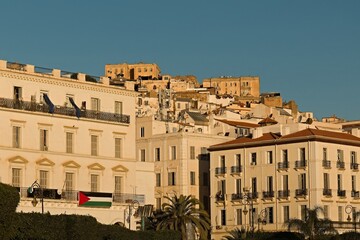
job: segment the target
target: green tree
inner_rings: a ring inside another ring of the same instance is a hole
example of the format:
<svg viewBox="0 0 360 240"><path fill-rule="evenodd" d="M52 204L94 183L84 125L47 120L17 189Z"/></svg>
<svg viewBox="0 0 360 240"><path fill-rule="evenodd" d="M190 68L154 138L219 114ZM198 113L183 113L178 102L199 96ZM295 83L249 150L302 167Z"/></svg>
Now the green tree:
<svg viewBox="0 0 360 240"><path fill-rule="evenodd" d="M236 228L228 232L229 235L226 236L222 239L227 240L242 240L246 239L246 230L243 228L239 229L241 228Z"/></svg>
<svg viewBox="0 0 360 240"><path fill-rule="evenodd" d="M200 235L200 239L207 239L208 233L210 229L210 218L208 214L204 209L203 206L199 200L190 196L179 195L179 197L175 195L175 198L165 197L169 202L162 205L163 209L163 214L159 215L157 226L157 230L163 230L167 229L181 232L182 239L187 239L188 232L195 231Z"/></svg>
<svg viewBox="0 0 360 240"><path fill-rule="evenodd" d="M290 219L286 224L288 228L289 231L294 228L298 230L300 232L305 235L306 238L310 240L314 240L323 236L327 234L332 234L336 233L336 231L332 224L332 221L326 218L322 219L319 218L319 212L323 213L323 209L321 207L317 206L315 208L311 209L306 209L306 216L305 220L295 219Z"/></svg>

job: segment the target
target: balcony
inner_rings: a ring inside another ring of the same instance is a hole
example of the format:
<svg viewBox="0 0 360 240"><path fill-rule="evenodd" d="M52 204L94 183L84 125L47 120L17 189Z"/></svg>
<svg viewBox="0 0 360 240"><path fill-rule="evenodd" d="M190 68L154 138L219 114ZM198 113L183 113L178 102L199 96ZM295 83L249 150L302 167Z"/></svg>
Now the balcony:
<svg viewBox="0 0 360 240"><path fill-rule="evenodd" d="M345 162L341 161L337 161L337 168L341 170L345 170Z"/></svg>
<svg viewBox="0 0 360 240"><path fill-rule="evenodd" d="M133 200L137 200L140 204L145 204L145 195L143 194L139 194L121 193L113 193L113 202L116 203L126 203L130 200L129 199L133 201Z"/></svg>
<svg viewBox="0 0 360 240"><path fill-rule="evenodd" d="M253 199L253 200L258 198L258 192L250 192L245 195L247 195L249 199Z"/></svg>
<svg viewBox="0 0 360 240"><path fill-rule="evenodd" d="M323 191L323 196L330 197L332 196L332 190L327 188L324 188Z"/></svg>
<svg viewBox="0 0 360 240"><path fill-rule="evenodd" d="M358 171L359 169L359 164L357 163L351 163L350 165L350 169L355 170L353 171Z"/></svg>
<svg viewBox="0 0 360 240"><path fill-rule="evenodd" d="M297 196L295 197L304 197L308 195L308 193L307 189L296 189L295 195Z"/></svg>
<svg viewBox="0 0 360 240"><path fill-rule="evenodd" d="M285 161L286 162L279 162L278 165L278 170L287 170L289 167L289 162Z"/></svg>
<svg viewBox="0 0 360 240"><path fill-rule="evenodd" d="M359 191L353 190L351 192L351 197L356 198L360 198L360 194Z"/></svg>
<svg viewBox="0 0 360 240"><path fill-rule="evenodd" d="M224 202L225 201L225 197L224 194L217 194L215 198L216 200L216 202Z"/></svg>
<svg viewBox="0 0 360 240"><path fill-rule="evenodd" d="M263 199L267 199L274 198L274 191L263 191Z"/></svg>
<svg viewBox="0 0 360 240"><path fill-rule="evenodd" d="M33 102L34 101L27 101L3 98L0 98L0 107L4 108L15 109L27 112L34 112L49 113L49 106L45 104ZM82 109L80 113L79 118L94 119L112 122L125 123L130 124L130 116L128 115L118 114L106 112L101 112L92 110ZM58 115L76 117L76 112L74 108L70 107L60 106L55 106L53 114Z"/></svg>
<svg viewBox="0 0 360 240"><path fill-rule="evenodd" d="M278 193L278 198L288 198L290 195L290 191L288 190L279 190Z"/></svg>
<svg viewBox="0 0 360 240"><path fill-rule="evenodd" d="M43 189L39 188L34 188L32 193L31 194L28 190L28 188L22 187L16 187L18 190L20 194L20 197L25 198L32 198L35 196L39 198L42 194L44 199L62 199L62 194L58 194L58 189L54 189L44 188ZM44 192L41 192L42 191Z"/></svg>
<svg viewBox="0 0 360 240"><path fill-rule="evenodd" d="M234 201L241 201L243 198L243 194L241 193L235 193L231 195L231 200Z"/></svg>
<svg viewBox="0 0 360 240"><path fill-rule="evenodd" d="M297 160L299 161L295 161L295 168L305 168L307 165L307 161L305 160Z"/></svg>
<svg viewBox="0 0 360 240"><path fill-rule="evenodd" d="M242 171L242 166L232 166L231 169L231 174L240 174Z"/></svg>
<svg viewBox="0 0 360 240"><path fill-rule="evenodd" d="M346 197L346 190L338 190L337 192L337 196L342 197Z"/></svg>
<svg viewBox="0 0 360 240"><path fill-rule="evenodd" d="M226 167L219 167L215 168L215 175L219 176L220 175L224 175L226 172Z"/></svg>
<svg viewBox="0 0 360 240"><path fill-rule="evenodd" d="M331 161L329 160L323 160L322 162L322 166L325 168L329 168L327 169L331 168Z"/></svg>

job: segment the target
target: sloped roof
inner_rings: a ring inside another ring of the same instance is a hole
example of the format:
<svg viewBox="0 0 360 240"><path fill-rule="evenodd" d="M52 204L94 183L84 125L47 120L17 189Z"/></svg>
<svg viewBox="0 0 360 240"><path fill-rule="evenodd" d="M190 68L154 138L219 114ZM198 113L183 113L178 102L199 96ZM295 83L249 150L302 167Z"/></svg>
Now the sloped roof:
<svg viewBox="0 0 360 240"><path fill-rule="evenodd" d="M196 112L194 112L186 111L187 114L196 122L203 122L205 123L210 121L206 118L208 117L200 113Z"/></svg>
<svg viewBox="0 0 360 240"><path fill-rule="evenodd" d="M261 126L258 124L251 123L240 121L229 120L223 119L214 119L217 121L230 125L230 126L239 127L255 128Z"/></svg>
<svg viewBox="0 0 360 240"><path fill-rule="evenodd" d="M277 124L278 122L268 117L264 119L259 122L257 123L261 125L272 124Z"/></svg>
<svg viewBox="0 0 360 240"><path fill-rule="evenodd" d="M348 133L330 131L308 128L297 132L282 136L274 133L266 133L262 136L258 138L253 139L249 138L239 138L234 140L211 146L208 150L213 151L228 149L234 149L244 147L251 147L260 146L288 144L290 143L311 141L315 141L333 143L347 145L356 146L360 146L360 138L355 136Z"/></svg>

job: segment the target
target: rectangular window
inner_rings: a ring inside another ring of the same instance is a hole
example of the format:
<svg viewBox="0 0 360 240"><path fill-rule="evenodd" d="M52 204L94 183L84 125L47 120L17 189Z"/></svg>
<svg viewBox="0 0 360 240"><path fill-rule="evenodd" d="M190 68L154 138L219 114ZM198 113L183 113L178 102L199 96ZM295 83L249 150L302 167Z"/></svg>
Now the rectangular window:
<svg viewBox="0 0 360 240"><path fill-rule="evenodd" d="M115 138L115 150L114 148L115 152L115 158L121 158L121 151L122 139L120 138Z"/></svg>
<svg viewBox="0 0 360 240"><path fill-rule="evenodd" d="M190 159L195 159L195 146L190 146Z"/></svg>
<svg viewBox="0 0 360 240"><path fill-rule="evenodd" d="M305 220L307 216L306 217L307 213L307 206L305 205L301 205L300 208L301 214L300 212L301 220L305 221Z"/></svg>
<svg viewBox="0 0 360 240"><path fill-rule="evenodd" d="M15 187L21 187L21 169L17 168L12 168L12 186Z"/></svg>
<svg viewBox="0 0 360 240"><path fill-rule="evenodd" d="M176 160L176 156L177 158L176 153L176 146L171 146L171 160Z"/></svg>
<svg viewBox="0 0 360 240"><path fill-rule="evenodd" d="M300 148L299 151L299 156L300 154L299 158L300 156L300 161L305 161L306 159L305 152L305 148Z"/></svg>
<svg viewBox="0 0 360 240"><path fill-rule="evenodd" d="M241 179L236 179L235 182L235 192L236 194L240 194L242 192L241 183Z"/></svg>
<svg viewBox="0 0 360 240"><path fill-rule="evenodd" d="M299 181L299 188L303 190L307 189L306 188L306 174L304 173L302 174L300 174Z"/></svg>
<svg viewBox="0 0 360 240"><path fill-rule="evenodd" d="M48 188L49 184L49 172L44 170L40 170L40 181L39 183L42 188Z"/></svg>
<svg viewBox="0 0 360 240"><path fill-rule="evenodd" d="M94 156L98 156L98 136L96 135L91 135L91 155Z"/></svg>
<svg viewBox="0 0 360 240"><path fill-rule="evenodd" d="M190 173L190 184L192 185L196 185L195 177L195 173L196 172L192 171Z"/></svg>
<svg viewBox="0 0 360 240"><path fill-rule="evenodd" d="M169 172L168 175L168 184L169 186L173 186L176 185L176 181L175 176L176 176L175 172Z"/></svg>
<svg viewBox="0 0 360 240"><path fill-rule="evenodd" d="M354 175L351 176L351 181L352 191L356 191L356 176Z"/></svg>
<svg viewBox="0 0 360 240"><path fill-rule="evenodd" d="M14 100L21 100L22 98L22 87L14 86Z"/></svg>
<svg viewBox="0 0 360 240"><path fill-rule="evenodd" d="M330 187L330 182L329 184L330 179L329 178L329 174L328 173L324 173L323 175L324 181L324 189L329 189Z"/></svg>
<svg viewBox="0 0 360 240"><path fill-rule="evenodd" d="M342 176L343 175L339 174L337 176L337 187L338 191L341 190L342 190Z"/></svg>
<svg viewBox="0 0 360 240"><path fill-rule="evenodd" d="M268 176L267 179L267 188L268 192L273 192L273 177L272 176Z"/></svg>
<svg viewBox="0 0 360 240"><path fill-rule="evenodd" d="M142 127L140 129L140 136L141 138L145 137L145 129L146 128Z"/></svg>
<svg viewBox="0 0 360 240"><path fill-rule="evenodd" d="M272 164L273 162L273 152L271 151L267 151L267 162L268 164Z"/></svg>
<svg viewBox="0 0 360 240"><path fill-rule="evenodd" d="M344 158L343 160L343 150L338 149L337 152L337 160L341 162L343 162Z"/></svg>
<svg viewBox="0 0 360 240"><path fill-rule="evenodd" d="M74 134L70 132L66 132L66 153L73 153L73 138Z"/></svg>
<svg viewBox="0 0 360 240"><path fill-rule="evenodd" d="M161 185L161 173L156 173L156 187L160 187Z"/></svg>
<svg viewBox="0 0 360 240"><path fill-rule="evenodd" d="M257 193L257 178L255 177L251 179L252 187L253 188L251 188L253 193Z"/></svg>
<svg viewBox="0 0 360 240"><path fill-rule="evenodd" d="M222 192L221 193L224 197L226 193L226 180L222 180L218 181L218 192Z"/></svg>
<svg viewBox="0 0 360 240"><path fill-rule="evenodd" d="M241 166L241 155L240 154L236 154L235 163L236 166L239 167Z"/></svg>
<svg viewBox="0 0 360 240"><path fill-rule="evenodd" d="M203 172L203 186L208 186L209 184L209 176L207 172Z"/></svg>
<svg viewBox="0 0 360 240"><path fill-rule="evenodd" d="M286 190L286 192L289 188L288 179L288 175L283 175L282 180L283 180L282 184L283 182L283 190Z"/></svg>
<svg viewBox="0 0 360 240"><path fill-rule="evenodd" d="M74 95L72 94L66 94L66 99L64 104L66 108L67 106L68 108L72 107L70 100L71 97L74 101Z"/></svg>
<svg viewBox="0 0 360 240"><path fill-rule="evenodd" d="M155 161L160 161L160 148L155 148Z"/></svg>
<svg viewBox="0 0 360 240"><path fill-rule="evenodd" d="M146 160L146 153L145 149L141 149L140 152L140 158L141 162L145 162Z"/></svg>
<svg viewBox="0 0 360 240"><path fill-rule="evenodd" d="M221 210L221 226L226 226L226 210L222 209L224 210Z"/></svg>
<svg viewBox="0 0 360 240"><path fill-rule="evenodd" d="M48 151L48 130L44 129L40 129L40 150L43 151Z"/></svg>
<svg viewBox="0 0 360 240"><path fill-rule="evenodd" d="M121 115L123 112L123 106L122 102L118 101L115 101L115 107L114 111L116 115L117 114Z"/></svg>
<svg viewBox="0 0 360 240"><path fill-rule="evenodd" d="M117 193L122 193L122 183L123 177L121 176L115 176L114 181L115 179L114 192Z"/></svg>
<svg viewBox="0 0 360 240"><path fill-rule="evenodd" d="M274 223L274 212L273 207L268 207L267 209L266 207L267 217L267 223L272 224Z"/></svg>
<svg viewBox="0 0 360 240"><path fill-rule="evenodd" d="M91 110L98 112L100 111L100 99L96 98L91 98Z"/></svg>
<svg viewBox="0 0 360 240"><path fill-rule="evenodd" d="M65 190L68 191L73 191L74 189L74 173L68 172L66 172L65 175Z"/></svg>
<svg viewBox="0 0 360 240"><path fill-rule="evenodd" d="M323 148L323 160L327 160L327 148Z"/></svg>
<svg viewBox="0 0 360 240"><path fill-rule="evenodd" d="M285 149L283 150L282 151L282 161L284 162L288 162L288 151L289 150Z"/></svg>
<svg viewBox="0 0 360 240"><path fill-rule="evenodd" d="M251 165L256 165L257 163L257 156L256 152L252 153L251 154Z"/></svg>
<svg viewBox="0 0 360 240"><path fill-rule="evenodd" d="M13 136L12 140L13 138L12 146L15 148L21 148L21 127L17 126L13 126Z"/></svg>
<svg viewBox="0 0 360 240"><path fill-rule="evenodd" d="M45 104L45 102L44 95L48 95L48 91L44 90L40 90L40 99L39 100L40 104Z"/></svg>
<svg viewBox="0 0 360 240"><path fill-rule="evenodd" d="M351 151L351 164L353 164L357 163L356 154L356 152L355 151Z"/></svg>
<svg viewBox="0 0 360 240"><path fill-rule="evenodd" d="M99 190L99 175L95 174L91 174L91 192L98 192Z"/></svg>
<svg viewBox="0 0 360 240"><path fill-rule="evenodd" d="M226 164L225 161L225 157L226 156L222 155L220 157L220 166L221 168L225 168Z"/></svg>
<svg viewBox="0 0 360 240"><path fill-rule="evenodd" d="M290 206L284 206L283 209L283 217L284 223L288 222L290 218L289 207Z"/></svg>
<svg viewBox="0 0 360 240"><path fill-rule="evenodd" d="M242 225L242 209L236 209L236 225Z"/></svg>
<svg viewBox="0 0 360 240"><path fill-rule="evenodd" d="M324 213L324 218L329 218L329 206L328 205L324 205L323 207Z"/></svg>
<svg viewBox="0 0 360 240"><path fill-rule="evenodd" d="M338 206L338 221L341 222L343 221L343 213L344 209L343 211L343 206Z"/></svg>

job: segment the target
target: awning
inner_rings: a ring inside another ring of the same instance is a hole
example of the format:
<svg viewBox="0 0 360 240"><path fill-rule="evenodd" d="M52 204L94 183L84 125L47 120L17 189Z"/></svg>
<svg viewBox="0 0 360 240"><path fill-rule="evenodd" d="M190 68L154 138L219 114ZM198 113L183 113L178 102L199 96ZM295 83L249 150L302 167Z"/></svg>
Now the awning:
<svg viewBox="0 0 360 240"><path fill-rule="evenodd" d="M70 97L69 100L73 107L74 107L77 118L80 118L81 114L81 110L80 109L75 103L73 99L73 98Z"/></svg>
<svg viewBox="0 0 360 240"><path fill-rule="evenodd" d="M45 94L44 92L43 97L46 103L49 107L49 111L47 112L51 113L54 113L55 107L54 105L49 98L47 94Z"/></svg>

